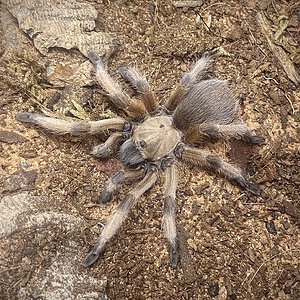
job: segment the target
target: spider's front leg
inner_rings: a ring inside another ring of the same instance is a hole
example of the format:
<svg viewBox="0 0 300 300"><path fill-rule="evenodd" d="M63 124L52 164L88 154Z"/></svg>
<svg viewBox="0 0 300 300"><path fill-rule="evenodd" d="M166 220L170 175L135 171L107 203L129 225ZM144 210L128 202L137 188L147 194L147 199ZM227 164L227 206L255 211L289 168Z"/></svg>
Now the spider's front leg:
<svg viewBox="0 0 300 300"><path fill-rule="evenodd" d="M175 155L183 160L192 164L208 168L228 178L229 179L234 181L247 190L256 195L260 195L260 189L256 184L246 180L242 174L241 170L237 167L223 160L218 156L207 151L199 149L189 147L182 144L179 144L175 150Z"/></svg>
<svg viewBox="0 0 300 300"><path fill-rule="evenodd" d="M158 107L158 102L150 86L145 77L142 76L137 69L133 68L129 68L127 69L123 68L119 68L119 72L122 77L131 84L134 89L139 93L140 93L141 99L145 106L148 112L150 112L155 111Z"/></svg>
<svg viewBox="0 0 300 300"><path fill-rule="evenodd" d="M127 121L122 118L114 118L96 121L89 121L71 122L55 118L47 117L39 114L33 113L21 113L16 115L16 119L21 122L34 124L55 134L69 134L75 136L80 136L88 134L96 134L109 129L122 130Z"/></svg>
<svg viewBox="0 0 300 300"><path fill-rule="evenodd" d="M205 123L199 124L193 126L189 128L185 135L188 142L191 143L196 143L204 137L215 139L226 139L230 138L241 139L249 143L254 144L260 144L264 143L265 139L261 136L255 135L249 127L243 123L220 124L216 124L207 122Z"/></svg>
<svg viewBox="0 0 300 300"><path fill-rule="evenodd" d="M102 231L95 245L90 253L88 254L83 263L84 266L87 267L91 266L99 257L103 253L108 242L117 232L120 227L127 217L130 211L136 203L137 199L149 189L154 184L157 179L157 173L149 171L141 181L129 192L127 194L108 221Z"/></svg>
<svg viewBox="0 0 300 300"><path fill-rule="evenodd" d="M169 243L170 251L170 263L172 267L176 267L178 263L179 256L178 247L177 234L175 218L175 211L176 203L175 203L177 183L177 170L175 165L166 168L164 175L165 176L164 181L164 188L163 186L164 194L164 201L163 216L162 223L165 236Z"/></svg>
<svg viewBox="0 0 300 300"><path fill-rule="evenodd" d="M95 68L95 72L96 78L100 85L108 94L108 96L112 102L117 108L121 108L128 116L134 119L141 120L145 118L148 114L144 104L142 101L131 99L121 88L118 83L113 80L111 76L107 73L102 60L94 51L90 50L88 52L88 56L90 60L93 64Z"/></svg>

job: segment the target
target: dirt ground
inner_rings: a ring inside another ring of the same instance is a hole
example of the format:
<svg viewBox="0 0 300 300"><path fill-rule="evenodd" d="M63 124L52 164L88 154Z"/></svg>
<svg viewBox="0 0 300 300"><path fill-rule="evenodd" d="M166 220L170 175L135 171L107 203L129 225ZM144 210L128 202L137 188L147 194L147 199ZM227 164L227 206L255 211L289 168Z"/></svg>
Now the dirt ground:
<svg viewBox="0 0 300 300"><path fill-rule="evenodd" d="M19 112L39 110L34 91L48 95L62 91L61 87L55 88L44 80L44 56L37 52L35 60L19 57L14 61L7 57L5 33L2 27L0 46L1 55L6 55L1 61L0 84L0 150L1 156L0 199L0 299L232 299L300 299L300 179L299 175L300 155L299 133L300 105L299 78L292 76L290 69L285 69L287 61L295 66L295 74L299 73L300 52L299 47L299 27L300 4L296 1L228 1L203 1L202 5L179 7L179 1L89 1L98 11L97 27L101 31L113 33L119 42L119 49L109 60L109 72L123 84L117 72L119 66L136 66L145 74L159 98L165 100L182 75L204 51L221 46L227 53L216 60L214 71L216 77L232 80L235 92L242 100L239 117L258 133L266 138L266 144L259 146L252 146L240 141L222 141L203 145L240 166L245 174L260 185L262 192L260 196L255 196L230 183L226 179L195 167L180 165L180 178L177 193L177 215L181 260L177 268L170 268L167 245L161 231L162 203L159 183L143 196L118 234L110 243L103 257L91 268L86 269L80 264L96 239L106 219L132 184L123 186L110 204L98 205L96 201L107 179L122 166L117 157L101 161L89 155L91 148L105 139L106 135L82 139L52 135L16 121L14 117ZM94 85L83 88L88 99L84 106L85 112L92 120L108 112L112 114L116 112L98 87ZM258 20L258 12L266 16L272 36L269 42ZM28 47L34 48L29 38L24 35ZM284 60L279 60L280 52L278 46L284 54ZM67 56L68 50L58 49Z"/></svg>

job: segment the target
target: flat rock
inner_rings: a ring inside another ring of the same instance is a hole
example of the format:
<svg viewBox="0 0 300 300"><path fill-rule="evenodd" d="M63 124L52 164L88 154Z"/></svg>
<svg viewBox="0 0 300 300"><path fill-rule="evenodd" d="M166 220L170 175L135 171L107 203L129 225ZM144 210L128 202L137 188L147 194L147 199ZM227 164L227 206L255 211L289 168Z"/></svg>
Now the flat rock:
<svg viewBox="0 0 300 300"><path fill-rule="evenodd" d="M0 273L7 271L7 266L18 265L18 272L24 275L21 284L9 292L4 291L3 298L25 300L36 298L48 300L59 299L84 300L88 299L107 300L106 289L107 282L106 278L96 278L91 276L81 265L83 254L80 239L73 238L80 236L81 228L85 227L83 219L75 212L62 212L53 206L53 199L39 196L33 196L28 193L18 193L20 194L5 196L0 201L0 259L5 258L5 264L0 264ZM64 232L68 233L69 239L61 237ZM53 248L52 247L58 240L62 241Z"/></svg>
<svg viewBox="0 0 300 300"><path fill-rule="evenodd" d="M15 172L4 180L3 187L3 192L14 192L21 189L29 189L33 187L38 176L38 173L34 170L27 171L21 170Z"/></svg>

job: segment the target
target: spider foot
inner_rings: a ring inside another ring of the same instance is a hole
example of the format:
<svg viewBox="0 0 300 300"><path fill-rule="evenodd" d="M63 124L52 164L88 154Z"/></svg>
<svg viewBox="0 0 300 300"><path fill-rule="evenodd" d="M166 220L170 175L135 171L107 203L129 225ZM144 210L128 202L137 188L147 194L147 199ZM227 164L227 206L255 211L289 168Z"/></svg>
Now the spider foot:
<svg viewBox="0 0 300 300"><path fill-rule="evenodd" d="M246 180L244 179L246 178L240 177L236 179L237 183L242 187L248 191L255 195L259 195L261 194L261 190L257 184Z"/></svg>
<svg viewBox="0 0 300 300"><path fill-rule="evenodd" d="M249 191L250 192L255 195L259 195L261 194L261 190L257 184L252 182L247 181L246 184L245 189Z"/></svg>
<svg viewBox="0 0 300 300"><path fill-rule="evenodd" d="M170 245L170 263L171 267L176 268L178 264L179 258L178 244L177 243L174 245Z"/></svg>
<svg viewBox="0 0 300 300"><path fill-rule="evenodd" d="M26 112L24 113L20 113L15 116L16 120L21 122L28 123L35 123L35 114L33 113Z"/></svg>
<svg viewBox="0 0 300 300"><path fill-rule="evenodd" d="M102 255L104 251L105 247L104 245L95 245L92 250L86 257L83 262L83 266L85 267L89 267L91 266L99 259L100 255Z"/></svg>
<svg viewBox="0 0 300 300"><path fill-rule="evenodd" d="M100 57L94 50L90 49L87 53L88 57L92 63L93 64L95 65L100 62L101 63L102 61Z"/></svg>

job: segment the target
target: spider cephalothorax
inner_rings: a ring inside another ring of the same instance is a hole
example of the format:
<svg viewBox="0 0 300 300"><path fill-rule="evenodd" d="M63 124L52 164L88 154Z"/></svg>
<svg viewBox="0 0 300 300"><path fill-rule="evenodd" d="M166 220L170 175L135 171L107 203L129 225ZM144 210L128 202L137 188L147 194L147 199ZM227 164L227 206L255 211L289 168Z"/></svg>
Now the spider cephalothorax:
<svg viewBox="0 0 300 300"><path fill-rule="evenodd" d="M176 266L178 261L178 248L176 235L175 212L175 201L177 182L177 173L176 160L180 160L213 170L233 181L254 194L259 194L260 190L257 185L246 180L239 168L223 160L218 156L207 151L192 146L204 138L218 139L223 138L234 138L241 139L254 144L261 144L265 139L252 133L250 129L243 123L236 120L235 113L238 106L238 100L229 89L226 81L215 79L204 79L213 60L213 54L208 52L204 54L181 80L179 84L166 102L159 104L146 79L140 75L136 69L131 68L127 69L121 68L120 73L141 95L139 100L135 100L129 97L109 75L105 69L101 59L95 52L89 51L89 57L95 68L96 78L114 105L124 111L128 118L119 117L105 120L75 123L31 113L20 113L16 118L20 121L36 124L54 133L75 135L96 134L108 129L113 131L105 143L95 147L92 151L93 155L100 158L105 158L113 154L119 147L119 157L124 165L124 170L119 171L109 179L107 184L99 199L103 203L109 201L120 184L125 181L137 181L136 185L127 194L104 227L95 245L84 261L84 266L91 266L103 252L108 242L116 233L139 197L155 183L158 177L163 178L163 195L164 205L162 222L165 235L170 245L171 266Z"/></svg>

